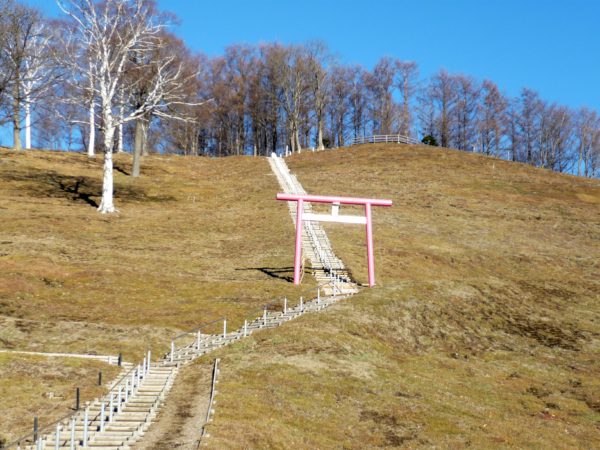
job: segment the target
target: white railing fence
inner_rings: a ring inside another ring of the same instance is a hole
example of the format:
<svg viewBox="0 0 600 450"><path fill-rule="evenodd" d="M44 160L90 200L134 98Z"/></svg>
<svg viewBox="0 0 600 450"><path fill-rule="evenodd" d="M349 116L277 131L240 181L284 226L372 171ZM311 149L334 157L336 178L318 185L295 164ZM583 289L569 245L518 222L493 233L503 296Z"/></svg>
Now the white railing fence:
<svg viewBox="0 0 600 450"><path fill-rule="evenodd" d="M180 335L172 339L171 344L170 362L174 361L173 360L173 356L175 352L175 346L174 344L176 340L186 336L192 333L197 332L197 336L196 345L197 349L200 350L201 340L201 332L200 330L204 328L219 322L223 320L223 338L226 338L227 334L227 321L225 316L221 318L216 320L210 323L206 324L194 329Z"/></svg>
<svg viewBox="0 0 600 450"><path fill-rule="evenodd" d="M422 142L414 138L413 138L397 134L395 135L379 135L363 136L352 138L349 145L355 145L369 143L399 143L415 145L427 145Z"/></svg>
<svg viewBox="0 0 600 450"><path fill-rule="evenodd" d="M81 415L82 407L56 421L19 438L4 448L6 449L13 448L21 450L21 442L27 446L32 444L27 440L32 440L35 446L39 450L46 448L45 443L49 436L43 434L56 426L54 437L55 443L65 442L65 446L57 445L56 448L64 447L68 444L71 449L88 446L88 438L91 437L92 424L96 418L89 415L91 405L98 402L87 402L83 410L84 416L82 421ZM132 369L119 379L112 387L100 400L100 417L105 417L105 407L109 407L108 423L113 421L114 412L118 413L122 411L123 403L127 403L129 395L133 396L150 370L151 351L148 350L147 355L136 367L134 363ZM70 422L71 432L70 438L60 440L61 431L68 428ZM81 426L83 430L83 439L75 438L75 426ZM104 431L104 420L102 420L100 428L94 431ZM121 385L125 380L125 386Z"/></svg>

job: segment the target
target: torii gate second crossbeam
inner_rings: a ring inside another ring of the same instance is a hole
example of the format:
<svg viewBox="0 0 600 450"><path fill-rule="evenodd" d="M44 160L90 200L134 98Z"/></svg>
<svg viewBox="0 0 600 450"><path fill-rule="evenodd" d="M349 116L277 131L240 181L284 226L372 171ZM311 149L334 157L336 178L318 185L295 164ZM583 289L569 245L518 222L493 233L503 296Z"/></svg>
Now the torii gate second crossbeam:
<svg viewBox="0 0 600 450"><path fill-rule="evenodd" d="M372 221L371 206L392 206L392 201L383 199L373 199L327 196L288 194L282 194L280 193L276 195L277 200L290 201L297 201L296 239L294 267L294 284L300 284L301 253L302 235L302 227L303 221L322 221L344 223L365 224L366 226L368 268L369 286L375 286L375 281L374 262L372 232ZM304 214L303 205L305 201L310 202L333 203L332 215ZM365 205L365 217L355 216L341 216L337 215L339 204Z"/></svg>

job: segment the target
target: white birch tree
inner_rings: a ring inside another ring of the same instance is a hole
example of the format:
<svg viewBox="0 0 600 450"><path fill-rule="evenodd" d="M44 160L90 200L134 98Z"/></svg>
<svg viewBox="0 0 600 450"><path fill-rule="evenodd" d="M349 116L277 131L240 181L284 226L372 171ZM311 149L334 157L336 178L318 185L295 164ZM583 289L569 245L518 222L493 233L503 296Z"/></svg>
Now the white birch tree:
<svg viewBox="0 0 600 450"><path fill-rule="evenodd" d="M53 38L51 29L46 22L39 22L34 28L40 28L32 33L32 38L27 43L24 65L25 69L22 74L21 83L24 100L25 128L25 149L31 149L31 128L32 124L31 117L32 111L38 103L42 101L44 97L51 89L60 76L59 70L55 63L51 47Z"/></svg>
<svg viewBox="0 0 600 450"><path fill-rule="evenodd" d="M113 161L112 156L115 133L119 126L146 116L151 112L157 116L169 116L163 109L177 102L176 94L181 76L181 67L172 67L172 56L160 61L147 61L154 73L153 81L142 103L130 111L120 108L120 99L123 92L127 95L133 86L125 84L125 78L132 51L138 54L151 53L159 43L159 34L168 24L164 16L157 12L154 2L150 0L106 0L99 2L91 0L57 0L62 11L68 15L73 25L68 39L80 49L80 53L64 59L63 64L68 68L72 78L70 82L79 87L79 92L90 89L92 99L98 99L100 121L99 126L103 133L103 147L104 157L102 199L98 211L102 213L117 212L113 200Z"/></svg>
<svg viewBox="0 0 600 450"><path fill-rule="evenodd" d="M2 16L3 25L2 30L6 33L2 48L2 65L11 75L4 93L9 99L5 106L13 126L14 150L22 150L21 132L23 111L26 119L26 148L30 148L31 144L30 132L31 118L31 108L53 86L60 76L55 63L54 52L51 44L52 36L51 29L42 15L36 8L10 1L5 3L7 9Z"/></svg>

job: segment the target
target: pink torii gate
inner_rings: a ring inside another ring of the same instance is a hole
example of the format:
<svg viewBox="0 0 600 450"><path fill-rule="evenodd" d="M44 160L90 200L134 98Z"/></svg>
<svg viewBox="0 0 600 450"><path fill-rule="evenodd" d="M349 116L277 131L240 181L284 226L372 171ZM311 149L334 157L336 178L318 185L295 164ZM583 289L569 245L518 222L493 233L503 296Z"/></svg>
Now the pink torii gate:
<svg viewBox="0 0 600 450"><path fill-rule="evenodd" d="M286 194L277 194L277 200L290 201L297 201L297 221L294 269L294 284L300 284L302 229L303 221L319 221L343 223L366 224L368 269L369 285L371 287L375 285L375 277L372 232L372 221L371 206L392 206L392 201L383 199L373 199L327 196ZM305 201L309 202L332 203L332 215L304 214L303 209L303 204ZM365 217L355 216L339 216L337 212L340 204L365 205Z"/></svg>

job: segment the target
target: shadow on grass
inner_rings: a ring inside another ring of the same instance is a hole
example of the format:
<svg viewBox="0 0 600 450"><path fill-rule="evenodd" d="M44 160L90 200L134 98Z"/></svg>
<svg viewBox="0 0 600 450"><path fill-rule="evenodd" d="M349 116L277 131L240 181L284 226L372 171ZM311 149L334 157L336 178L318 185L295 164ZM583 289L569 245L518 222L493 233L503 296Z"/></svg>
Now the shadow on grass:
<svg viewBox="0 0 600 450"><path fill-rule="evenodd" d="M294 267L271 268L263 267L261 268L256 268L234 269L240 271L251 271L255 270L263 273L267 275L272 278L279 279L289 282L293 282L293 273ZM280 275L286 273L291 273L291 275L284 276Z"/></svg>
<svg viewBox="0 0 600 450"><path fill-rule="evenodd" d="M83 202L95 207L100 206L93 198L99 199L102 194L102 179L83 176L76 176L61 174L53 171L41 172L34 172L4 171L2 175L3 180L25 183L18 188L21 194L39 198L62 198L79 202ZM115 182L114 189L114 198L127 201L148 202L157 202L172 201L177 200L170 196L148 196L143 188L136 186L123 185ZM116 169L126 175L125 171L121 169Z"/></svg>
<svg viewBox="0 0 600 450"><path fill-rule="evenodd" d="M85 189L85 180L77 179L74 184L66 182L63 180L56 180L60 187L65 193L72 194L71 198L75 201L81 200L96 208L99 206L96 201L92 200L90 193L80 192L80 189Z"/></svg>
<svg viewBox="0 0 600 450"><path fill-rule="evenodd" d="M124 175L129 176L131 175L130 172L126 172L126 170L120 165L114 164L113 166L114 170L123 174Z"/></svg>

